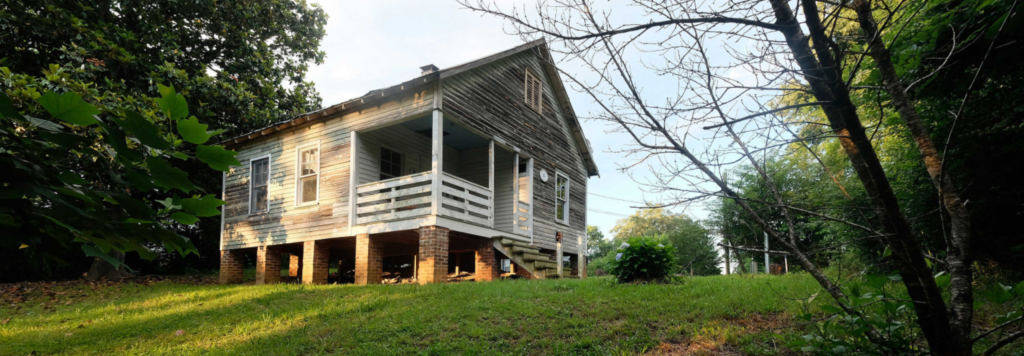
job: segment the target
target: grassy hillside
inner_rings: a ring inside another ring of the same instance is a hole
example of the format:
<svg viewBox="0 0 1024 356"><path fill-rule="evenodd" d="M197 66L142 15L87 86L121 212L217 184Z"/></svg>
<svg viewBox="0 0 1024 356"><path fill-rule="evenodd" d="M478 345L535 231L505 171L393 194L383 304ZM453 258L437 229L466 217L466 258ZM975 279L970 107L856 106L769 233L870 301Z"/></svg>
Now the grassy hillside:
<svg viewBox="0 0 1024 356"><path fill-rule="evenodd" d="M78 283L34 289L0 305L0 355L69 354L175 355L185 354L292 355L321 354L608 354L665 353L706 350L772 354L791 330L779 327L789 324L800 306L790 298L803 298L819 289L813 280L802 273L784 276L721 276L688 278L671 285L617 285L607 278L576 280L510 281L419 286L405 285L363 287L327 285L226 286L160 282L147 285L128 283L94 286Z"/></svg>

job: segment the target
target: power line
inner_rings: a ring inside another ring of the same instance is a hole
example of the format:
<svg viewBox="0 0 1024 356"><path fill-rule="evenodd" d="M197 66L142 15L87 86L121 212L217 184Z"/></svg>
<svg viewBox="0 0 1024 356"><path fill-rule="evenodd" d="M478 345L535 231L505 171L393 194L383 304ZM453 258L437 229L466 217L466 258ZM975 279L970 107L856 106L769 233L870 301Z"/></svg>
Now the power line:
<svg viewBox="0 0 1024 356"><path fill-rule="evenodd" d="M605 214L615 216L627 218L629 217L629 215L618 213L601 210L587 207L587 211L601 214Z"/></svg>
<svg viewBox="0 0 1024 356"><path fill-rule="evenodd" d="M623 199L606 195L602 195L595 192L587 192L587 193L595 196L599 196L608 199L612 199L612 201L625 202L623 203L641 204L646 205L646 203L641 202L627 201L627 199Z"/></svg>

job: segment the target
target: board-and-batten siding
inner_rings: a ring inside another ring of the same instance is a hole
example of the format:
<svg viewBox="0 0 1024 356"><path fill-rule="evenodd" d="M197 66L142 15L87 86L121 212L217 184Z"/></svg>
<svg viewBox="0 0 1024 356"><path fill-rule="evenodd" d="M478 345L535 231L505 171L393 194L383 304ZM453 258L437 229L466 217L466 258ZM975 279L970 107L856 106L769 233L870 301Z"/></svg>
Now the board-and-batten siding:
<svg viewBox="0 0 1024 356"><path fill-rule="evenodd" d="M530 50L520 53L444 79L442 83L443 110L446 117L452 118L487 135L498 138L523 150L535 158L534 167L534 243L543 248L555 249L555 232L563 232L563 250L572 253L577 251L577 238L586 232L586 196L587 174L582 158L571 135L567 121L556 103L549 80L537 55ZM554 188L556 171L563 172L571 179L569 225L555 221L555 197ZM543 115L526 106L524 99L524 81L527 68L543 83ZM547 171L549 178L547 182L540 181L539 172L543 169Z"/></svg>
<svg viewBox="0 0 1024 356"><path fill-rule="evenodd" d="M232 149L240 153L237 157L243 166L232 167L225 177L224 231L222 237L223 249L250 247L262 244L281 244L340 236L347 232L350 162L350 132L385 124L428 112L433 105L433 89L423 89L404 95L398 99L357 111L338 114L293 129L250 141ZM321 170L319 200L316 205L295 206L296 148L318 141L320 145L320 164ZM250 160L270 154L271 158L270 182L268 188L270 207L268 212L249 214L249 184Z"/></svg>

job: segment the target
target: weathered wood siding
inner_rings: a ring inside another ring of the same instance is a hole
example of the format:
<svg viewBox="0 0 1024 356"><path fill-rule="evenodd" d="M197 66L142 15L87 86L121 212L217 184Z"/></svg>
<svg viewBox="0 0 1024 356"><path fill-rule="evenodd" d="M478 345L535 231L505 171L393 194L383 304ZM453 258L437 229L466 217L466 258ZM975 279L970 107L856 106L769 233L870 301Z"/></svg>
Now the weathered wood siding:
<svg viewBox="0 0 1024 356"><path fill-rule="evenodd" d="M577 237L586 232L586 197L587 177L583 160L570 133L569 124L557 104L548 78L537 55L530 50L520 53L453 76L442 80L443 111L446 117L454 119L489 136L497 138L520 149L535 158L534 177L534 242L542 248L555 249L555 232L563 232L563 251L576 253L577 249ZM555 220L555 170L568 174L571 181L569 219L568 226ZM539 113L526 106L524 100L525 70L530 70L543 84L543 112ZM546 183L540 179L539 172L543 169L548 172L549 179Z"/></svg>
<svg viewBox="0 0 1024 356"><path fill-rule="evenodd" d="M415 132L400 125L394 125L388 127L359 134L360 138L360 152L359 184L374 182L380 180L380 148L385 147L402 154L402 175L431 171L432 142L431 138ZM444 171L459 176L460 160L460 151L446 145L442 156L444 161L441 167Z"/></svg>
<svg viewBox="0 0 1024 356"><path fill-rule="evenodd" d="M341 236L347 232L350 162L350 131L361 130L423 114L430 110L433 103L433 89L410 89L410 93L380 105L365 107L358 111L339 113L310 124L304 124L291 129L253 140L232 148L240 153L237 157L243 166L232 168L225 178L224 231L222 237L223 249L250 247L262 244L281 244ZM295 190L297 147L318 141L320 145L320 191L318 204L297 207ZM270 184L268 188L270 207L268 212L249 214L249 160L270 154L271 160Z"/></svg>

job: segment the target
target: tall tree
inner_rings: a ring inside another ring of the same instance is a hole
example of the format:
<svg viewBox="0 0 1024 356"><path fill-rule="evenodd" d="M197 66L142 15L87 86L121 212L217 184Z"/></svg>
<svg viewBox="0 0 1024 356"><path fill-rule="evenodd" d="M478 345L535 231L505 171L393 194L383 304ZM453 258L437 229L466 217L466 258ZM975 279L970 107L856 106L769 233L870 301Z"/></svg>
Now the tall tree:
<svg viewBox="0 0 1024 356"><path fill-rule="evenodd" d="M606 239L604 235L597 226L591 226L587 225L587 255L588 259L596 259L605 256L615 248L612 242Z"/></svg>
<svg viewBox="0 0 1024 356"><path fill-rule="evenodd" d="M52 65L42 78L13 73L3 67L4 82L12 87L0 96L0 165L5 173L0 179L0 217L1 245L10 248L48 251L73 247L97 259L88 275L89 279L125 277L124 252L132 251L147 259L155 258L157 248L183 255L196 252L194 244L168 227L194 225L200 217L218 216L222 201L196 187L185 172L173 166L171 162L197 160L218 171L227 171L231 165L241 165L234 157L236 153L217 145L206 144L217 132L210 132L189 113L184 97L172 88L160 86L162 96L158 99L122 97L100 92L92 86L77 80L74 72ZM96 104L82 100L83 94Z"/></svg>
<svg viewBox="0 0 1024 356"><path fill-rule="evenodd" d="M632 16L613 16L612 10L587 0L558 0L538 3L535 13L504 9L492 2L461 0L464 6L508 20L515 32L525 38L545 36L557 43L556 51L590 71L586 75L562 72L577 89L590 96L602 110L594 116L632 138L633 146L625 152L652 166L656 174L648 187L667 196L668 205L680 205L713 197L727 197L740 207L746 217L811 274L838 305L840 311L864 320L856 300L810 258L811 251L801 244L795 216L809 215L845 224L881 241L892 254L890 260L912 301L904 305L915 310L916 322L932 354L969 355L979 338L973 335L971 218L959 191L929 130L919 117L917 104L906 90L931 74L923 70L898 72L893 65L891 47L929 2L913 0L839 1L734 0L711 3L696 1L632 0L638 20L621 21ZM878 89L899 115L895 118L906 129L934 187L948 225L940 227L947 237L947 256L941 261L950 276L948 307L924 251L906 216L874 144L879 123L859 112L857 91ZM866 214L872 214L872 225L859 224L830 215L827 209L795 205L788 191L779 188L766 166L768 152L774 147L815 140L836 140L867 198ZM741 162L750 165L764 181L767 200L753 200L739 195L723 178L723 171ZM1009 23L1019 21L1017 1L1002 1L1005 17L988 27L986 53L1011 43L1000 35ZM876 325L864 324L864 335L883 353L909 352ZM777 114L803 108L821 108L822 121L796 123L781 121ZM770 99L786 92L805 92L805 100L785 106L773 105ZM1024 335L1020 331L992 344L986 355ZM772 224L758 206L780 214L782 224ZM676 81L644 91L653 77ZM750 73L751 81L737 80L736 73ZM866 62L875 68L870 74L860 73ZM962 96L965 103L974 87L968 86ZM692 130L705 129L699 142ZM962 3L952 2L943 5L953 9ZM723 39L741 42L739 47Z"/></svg>
<svg viewBox="0 0 1024 356"><path fill-rule="evenodd" d="M105 0L86 2L71 0L0 0L0 65L15 73L37 74L52 64L65 68L85 69L75 74L76 79L94 86L100 94L128 98L159 97L158 84L173 86L183 94L192 115L213 130L228 130L222 138L265 126L269 123L320 108L321 100L312 83L305 79L309 64L321 64L325 55L319 49L327 16L319 7L302 1L246 0L132 1ZM203 218L194 226L174 226L176 232L191 239L200 253L184 259L157 249L156 263L136 265L151 271L155 269L215 268L218 262L219 218ZM0 269L21 271L21 278L70 277L81 273L78 257L71 255L44 257L27 250L0 250ZM181 160L173 164L187 173L194 184L210 193L220 195L221 174L201 164ZM6 83L1 89L12 90ZM138 258L129 254L129 261Z"/></svg>
<svg viewBox="0 0 1024 356"><path fill-rule="evenodd" d="M614 240L618 242L624 242L632 237L665 235L675 233L691 222L689 218L683 215L675 214L660 208L654 208L652 209L640 209L627 218L619 219L610 231L614 236Z"/></svg>

